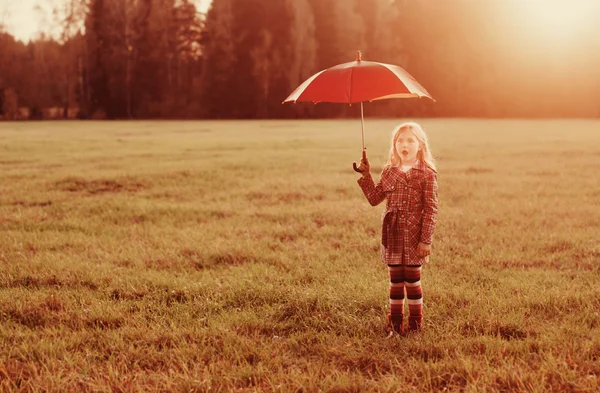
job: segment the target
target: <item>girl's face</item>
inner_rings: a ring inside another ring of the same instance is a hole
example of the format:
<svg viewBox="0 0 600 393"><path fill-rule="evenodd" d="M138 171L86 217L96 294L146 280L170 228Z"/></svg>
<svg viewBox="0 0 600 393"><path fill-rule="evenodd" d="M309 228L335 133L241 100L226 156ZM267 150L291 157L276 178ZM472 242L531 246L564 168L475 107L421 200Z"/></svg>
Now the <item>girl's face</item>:
<svg viewBox="0 0 600 393"><path fill-rule="evenodd" d="M403 164L412 164L416 160L418 152L420 148L419 142L411 129L404 129L399 132L396 139L395 148L397 153L401 158Z"/></svg>

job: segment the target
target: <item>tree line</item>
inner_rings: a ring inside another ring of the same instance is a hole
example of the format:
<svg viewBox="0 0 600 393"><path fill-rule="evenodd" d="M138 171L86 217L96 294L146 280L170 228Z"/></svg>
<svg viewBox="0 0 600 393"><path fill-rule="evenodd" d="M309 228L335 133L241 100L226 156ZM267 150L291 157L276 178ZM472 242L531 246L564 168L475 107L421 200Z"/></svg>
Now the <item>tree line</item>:
<svg viewBox="0 0 600 393"><path fill-rule="evenodd" d="M121 119L134 118L291 118L357 116L356 108L338 104L280 104L304 80L319 70L355 59L357 49L363 53L363 59L400 65L413 75L436 99L436 103L423 99L381 101L366 105L365 110L369 116L565 117L599 117L600 110L600 19L579 30L570 29L569 41L545 42L542 31L533 31L528 19L519 17L519 0L486 1L456 0L215 0L206 14L199 12L192 0L69 0L61 11L61 37L42 37L26 44L16 40L0 26L0 113L5 118L23 116L24 107L29 118L65 117Z"/></svg>

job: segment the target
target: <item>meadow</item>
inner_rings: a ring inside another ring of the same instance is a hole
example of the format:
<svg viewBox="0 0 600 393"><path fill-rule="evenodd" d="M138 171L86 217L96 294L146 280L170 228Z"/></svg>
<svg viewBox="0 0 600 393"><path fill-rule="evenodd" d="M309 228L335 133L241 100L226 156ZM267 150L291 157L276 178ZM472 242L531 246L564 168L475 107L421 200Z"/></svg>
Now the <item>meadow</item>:
<svg viewBox="0 0 600 393"><path fill-rule="evenodd" d="M0 392L594 392L600 387L600 122L582 120L505 120L423 119L438 166L440 208L431 261L423 270L424 324L423 334L385 339L388 286L387 268L378 259L382 206L371 207L362 194L351 164L360 158L360 121L70 122L0 123ZM366 142L374 176L377 180L389 147L390 132L401 119L366 120Z"/></svg>

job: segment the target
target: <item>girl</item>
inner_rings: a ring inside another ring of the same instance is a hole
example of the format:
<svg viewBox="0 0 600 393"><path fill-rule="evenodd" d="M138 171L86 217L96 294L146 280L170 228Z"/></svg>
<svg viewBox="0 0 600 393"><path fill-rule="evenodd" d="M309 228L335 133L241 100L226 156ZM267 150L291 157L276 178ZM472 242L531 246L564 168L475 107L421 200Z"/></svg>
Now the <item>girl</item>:
<svg viewBox="0 0 600 393"><path fill-rule="evenodd" d="M388 318L389 335L404 333L403 321L405 289L409 311L408 331L420 331L422 322L422 310L423 298L420 280L422 265L428 262L438 209L438 193L436 168L428 143L427 136L419 124L410 121L394 128L388 160L382 171L379 183L375 184L370 173L370 167L365 151L358 170L363 174L358 183L370 204L376 206L386 199L386 208L382 218L382 239L380 251L382 261L388 265L390 280L390 311Z"/></svg>

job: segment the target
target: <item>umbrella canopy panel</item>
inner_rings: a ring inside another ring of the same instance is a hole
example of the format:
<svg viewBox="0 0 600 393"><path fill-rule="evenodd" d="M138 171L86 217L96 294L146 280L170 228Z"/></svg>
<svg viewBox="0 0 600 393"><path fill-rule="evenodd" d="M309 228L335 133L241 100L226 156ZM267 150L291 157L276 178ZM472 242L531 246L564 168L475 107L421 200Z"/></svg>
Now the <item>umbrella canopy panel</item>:
<svg viewBox="0 0 600 393"><path fill-rule="evenodd" d="M307 102L355 103L382 99L420 97L427 97L431 99L430 94L407 72L402 67L381 63L357 60L353 62L341 64L322 71L309 78L294 91L284 102L309 101Z"/></svg>

